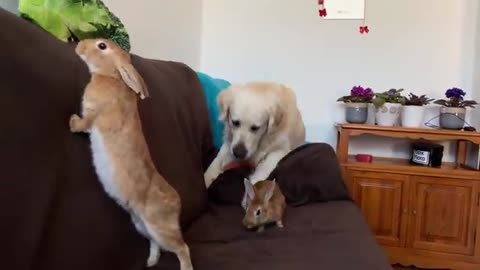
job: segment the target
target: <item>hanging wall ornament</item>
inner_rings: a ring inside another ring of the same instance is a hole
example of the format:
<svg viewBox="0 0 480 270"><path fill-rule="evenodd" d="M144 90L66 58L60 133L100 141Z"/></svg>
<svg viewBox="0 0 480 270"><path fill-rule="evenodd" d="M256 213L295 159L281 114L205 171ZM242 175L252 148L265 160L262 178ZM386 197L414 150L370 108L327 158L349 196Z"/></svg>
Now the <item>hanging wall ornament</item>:
<svg viewBox="0 0 480 270"><path fill-rule="evenodd" d="M319 10L319 16L322 17L326 17L327 15L327 11L324 5L324 0L318 0L318 3L320 7Z"/></svg>
<svg viewBox="0 0 480 270"><path fill-rule="evenodd" d="M367 18L366 14L367 15L366 11L367 1L365 0L364 10L364 14L363 25L359 27L359 32L362 34L367 34L371 31L370 30L368 26L366 20L367 22Z"/></svg>

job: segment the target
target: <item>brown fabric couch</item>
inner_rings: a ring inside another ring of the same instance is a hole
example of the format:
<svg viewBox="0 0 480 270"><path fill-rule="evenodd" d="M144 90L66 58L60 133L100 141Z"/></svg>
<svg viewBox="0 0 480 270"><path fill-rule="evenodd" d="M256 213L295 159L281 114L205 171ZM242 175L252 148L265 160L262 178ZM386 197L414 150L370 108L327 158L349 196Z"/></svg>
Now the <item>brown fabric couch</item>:
<svg viewBox="0 0 480 270"><path fill-rule="evenodd" d="M91 161L88 136L70 134L68 127L69 115L78 112L83 89L89 77L86 67L73 52L73 46L62 43L31 24L0 9L0 214L0 269L19 270L39 269L52 270L143 270L148 251L148 243L135 230L128 215L105 194L96 177ZM329 187L322 184L327 179L342 182L337 173L338 165L330 147L322 144L315 145L307 151L315 151L319 163L324 158L323 176L314 178L309 174L307 184L302 187L302 166L292 166L287 159L277 173L299 171L281 181L282 187L292 188L286 192L292 203L287 212L284 230L272 228L260 236L241 227L242 211L238 204L213 204L204 186L203 173L214 154L207 111L202 90L195 73L188 67L179 63L145 59L134 55L133 62L146 81L152 97L141 102L140 110L145 136L158 169L180 193L184 205L181 220L187 242L191 249L195 269L228 270L261 269L337 269L378 270L391 269L355 205L350 200L328 200ZM178 262L173 254L164 252L156 269L169 270L178 269ZM300 162L307 152L301 150L296 153ZM323 192L309 192L312 183L312 190L320 188Z"/></svg>

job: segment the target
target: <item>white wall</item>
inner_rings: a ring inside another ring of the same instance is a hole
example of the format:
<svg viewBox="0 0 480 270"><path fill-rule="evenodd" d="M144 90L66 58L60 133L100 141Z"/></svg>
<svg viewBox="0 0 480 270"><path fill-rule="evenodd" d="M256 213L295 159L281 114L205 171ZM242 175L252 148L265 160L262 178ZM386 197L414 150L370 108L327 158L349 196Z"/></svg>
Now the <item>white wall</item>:
<svg viewBox="0 0 480 270"><path fill-rule="evenodd" d="M318 17L317 0L246 0L240 1L204 0L203 7L202 71L236 82L255 80L273 80L287 83L295 88L307 128L307 139L311 141L325 141L335 145L336 135L333 125L335 121L344 121L344 112L335 102L336 98L347 93L353 85L371 86L376 92L401 87L411 91L420 91L437 98L442 97L446 89L454 86L463 88L471 95L473 84L474 44L479 1L465 0L435 0L405 0L399 1L367 0L367 17L371 32L367 35L362 35L357 31L361 21L326 21ZM404 144L395 144L393 148L387 143L367 138L357 143L353 151L375 148L373 154L387 156L407 156Z"/></svg>
<svg viewBox="0 0 480 270"><path fill-rule="evenodd" d="M478 5L477 20L476 24L475 25L477 26L476 33L476 39L475 47L476 49L475 56L474 69L475 67L474 78L474 83L473 87L474 91L474 97L476 101L480 103L480 5ZM477 108L472 116L472 121L474 125L476 125L477 130L480 131L480 108Z"/></svg>
<svg viewBox="0 0 480 270"><path fill-rule="evenodd" d="M17 14L18 12L18 0L0 0L0 7L1 7L13 13Z"/></svg>
<svg viewBox="0 0 480 270"><path fill-rule="evenodd" d="M146 1L104 0L104 2L114 14L120 18L125 25L130 36L132 48L132 52L148 58L162 59L182 62L190 66L195 69L200 66L202 1L200 0L165 0L159 1L152 0Z"/></svg>

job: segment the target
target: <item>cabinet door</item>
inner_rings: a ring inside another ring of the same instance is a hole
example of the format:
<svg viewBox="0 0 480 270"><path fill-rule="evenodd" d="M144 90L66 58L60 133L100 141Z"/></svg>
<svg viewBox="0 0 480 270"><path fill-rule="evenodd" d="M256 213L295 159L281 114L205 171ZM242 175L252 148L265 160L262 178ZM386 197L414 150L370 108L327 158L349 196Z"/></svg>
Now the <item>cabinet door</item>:
<svg viewBox="0 0 480 270"><path fill-rule="evenodd" d="M404 247L406 239L407 216L408 195L408 176L377 172L371 172L353 171L350 175L352 185L352 197L359 206L369 225L376 237L379 244L397 247Z"/></svg>
<svg viewBox="0 0 480 270"><path fill-rule="evenodd" d="M478 200L476 184L472 181L455 179L442 179L431 177L412 177L412 213L413 217L409 227L409 241L408 245L414 248L427 250L471 255L469 254L473 254L476 225L477 207Z"/></svg>

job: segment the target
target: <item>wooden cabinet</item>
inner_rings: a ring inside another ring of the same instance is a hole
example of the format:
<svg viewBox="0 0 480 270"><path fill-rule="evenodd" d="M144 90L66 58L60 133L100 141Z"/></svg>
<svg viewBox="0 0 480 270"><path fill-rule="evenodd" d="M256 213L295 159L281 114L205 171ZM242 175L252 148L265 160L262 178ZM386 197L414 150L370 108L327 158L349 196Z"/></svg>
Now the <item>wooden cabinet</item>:
<svg viewBox="0 0 480 270"><path fill-rule="evenodd" d="M368 172L357 171L352 173L352 197L359 206L370 227L375 234L379 243L391 246L401 246L405 245L406 222L404 214L405 214L408 201L407 191L408 187L407 177L401 175L389 174L379 174Z"/></svg>
<svg viewBox="0 0 480 270"><path fill-rule="evenodd" d="M472 255L474 250L474 241L476 230L476 216L478 204L478 199L475 182L466 180L450 179L441 179L430 177L412 177L412 200L411 206L412 216L410 224L409 247L434 251Z"/></svg>
<svg viewBox="0 0 480 270"><path fill-rule="evenodd" d="M480 270L480 243L477 239L477 232L480 228L480 172L463 167L461 163L466 160L461 156L464 147L458 147L457 162L443 164L441 168L424 167L412 165L406 160L374 157L372 164L358 162L348 154L349 137L365 134L414 139L419 138L437 140L456 139L480 144L480 133L467 133L460 131L443 131L396 128L386 128L373 126L369 128L364 125L340 125L337 151L347 185L355 202L359 206L379 244L383 247L392 263L397 263L407 266L413 265L423 268L462 270ZM347 136L341 133L347 130Z"/></svg>

